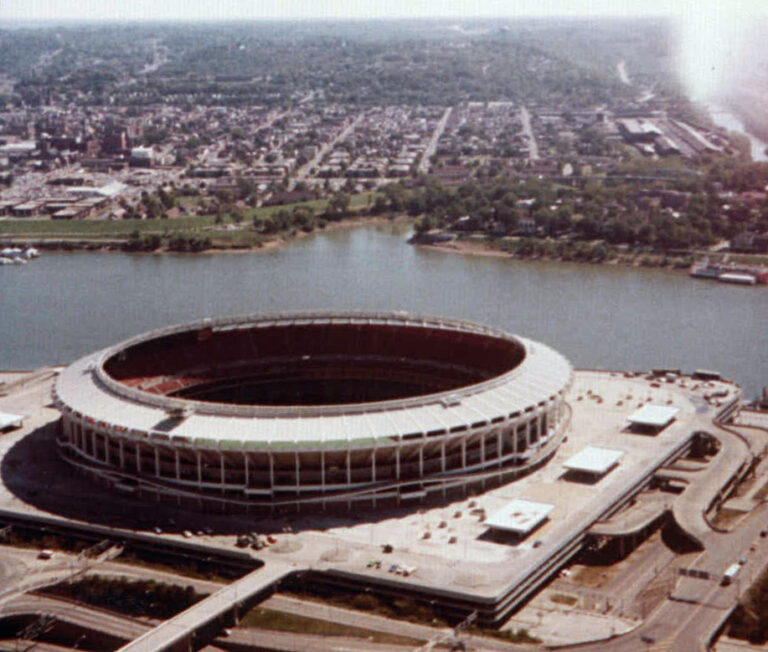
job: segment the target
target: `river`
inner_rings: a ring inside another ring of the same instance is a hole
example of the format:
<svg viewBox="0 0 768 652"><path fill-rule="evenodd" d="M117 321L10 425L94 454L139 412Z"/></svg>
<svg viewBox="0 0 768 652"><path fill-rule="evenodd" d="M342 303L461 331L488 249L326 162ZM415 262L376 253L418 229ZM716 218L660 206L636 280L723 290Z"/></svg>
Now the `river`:
<svg viewBox="0 0 768 652"><path fill-rule="evenodd" d="M663 365L685 369L714 368L742 384L751 398L768 380L767 288L734 286L689 278L684 272L515 260L482 256L463 256L406 245L407 225L386 224L315 235L301 239L283 249L256 254L192 255L133 255L113 253L48 253L24 266L0 267L0 369L27 369L54 363L66 363L86 353L153 328L209 316L323 308L409 311L471 319L549 343L582 368L643 369Z"/></svg>
<svg viewBox="0 0 768 652"><path fill-rule="evenodd" d="M757 137L748 132L742 120L734 113L721 105L710 102L706 105L714 123L730 131L735 131L743 134L749 139L751 148L751 153L753 161L768 161L768 154L766 154L766 148L768 145Z"/></svg>

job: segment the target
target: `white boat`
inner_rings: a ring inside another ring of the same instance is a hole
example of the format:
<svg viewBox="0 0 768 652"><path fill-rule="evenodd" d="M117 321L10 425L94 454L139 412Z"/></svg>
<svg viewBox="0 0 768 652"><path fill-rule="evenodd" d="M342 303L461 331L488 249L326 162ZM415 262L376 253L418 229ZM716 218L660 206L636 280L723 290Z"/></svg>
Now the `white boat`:
<svg viewBox="0 0 768 652"><path fill-rule="evenodd" d="M0 265L9 265L13 264L13 260L10 258L2 256L0 256Z"/></svg>
<svg viewBox="0 0 768 652"><path fill-rule="evenodd" d="M23 253L23 254L26 259L30 259L39 257L40 255L39 251L33 247L28 247Z"/></svg>
<svg viewBox="0 0 768 652"><path fill-rule="evenodd" d="M724 282L747 285L754 285L758 282L755 277L749 274L729 273L721 273L717 280Z"/></svg>

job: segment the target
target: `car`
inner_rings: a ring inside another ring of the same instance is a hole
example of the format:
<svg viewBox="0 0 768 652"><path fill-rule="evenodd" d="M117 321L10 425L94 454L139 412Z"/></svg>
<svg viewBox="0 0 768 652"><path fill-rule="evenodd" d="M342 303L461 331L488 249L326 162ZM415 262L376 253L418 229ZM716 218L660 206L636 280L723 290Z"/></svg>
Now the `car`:
<svg viewBox="0 0 768 652"><path fill-rule="evenodd" d="M744 557L742 557L738 559L738 564L740 565L744 565L747 563L747 559Z"/></svg>
<svg viewBox="0 0 768 652"><path fill-rule="evenodd" d="M768 529L764 529L760 531L760 537L762 538L766 538L764 537L768 536Z"/></svg>
<svg viewBox="0 0 768 652"><path fill-rule="evenodd" d="M388 572L393 573L397 573L400 567L399 564L393 564L389 567Z"/></svg>
<svg viewBox="0 0 768 652"><path fill-rule="evenodd" d="M277 543L277 539L272 535L268 535L267 538L268 543L273 544Z"/></svg>
<svg viewBox="0 0 768 652"><path fill-rule="evenodd" d="M157 534L162 534L163 532L162 528L158 526L157 526L153 528L154 533Z"/></svg>
<svg viewBox="0 0 768 652"><path fill-rule="evenodd" d="M45 560L51 559L53 555L53 551L49 549L44 549L40 551L38 555L38 559Z"/></svg>
<svg viewBox="0 0 768 652"><path fill-rule="evenodd" d="M184 530L182 534L184 538L190 538L193 536L192 532L188 530Z"/></svg>
<svg viewBox="0 0 768 652"><path fill-rule="evenodd" d="M387 554L392 553L394 549L392 545L387 543L382 545L382 552Z"/></svg>

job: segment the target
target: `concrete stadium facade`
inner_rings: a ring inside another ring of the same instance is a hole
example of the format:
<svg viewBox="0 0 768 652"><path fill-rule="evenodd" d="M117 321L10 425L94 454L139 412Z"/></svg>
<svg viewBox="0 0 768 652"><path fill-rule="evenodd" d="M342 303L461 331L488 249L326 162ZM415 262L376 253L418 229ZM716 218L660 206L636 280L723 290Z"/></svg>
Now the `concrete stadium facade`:
<svg viewBox="0 0 768 652"><path fill-rule="evenodd" d="M471 322L398 313L313 312L240 317L202 321L153 331L79 359L61 373L54 388L54 402L62 414L58 436L59 452L67 462L116 489L197 506L249 510L310 509L410 502L507 481L540 466L553 455L563 437L569 414L564 398L574 376L569 362L549 346Z"/></svg>

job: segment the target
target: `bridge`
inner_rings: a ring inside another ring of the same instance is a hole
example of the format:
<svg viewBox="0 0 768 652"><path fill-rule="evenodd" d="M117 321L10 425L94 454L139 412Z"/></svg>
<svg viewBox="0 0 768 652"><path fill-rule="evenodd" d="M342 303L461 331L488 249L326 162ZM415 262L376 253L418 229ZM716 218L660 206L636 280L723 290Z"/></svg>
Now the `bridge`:
<svg viewBox="0 0 768 652"><path fill-rule="evenodd" d="M269 562L269 564L222 588L191 607L143 634L131 642L121 647L118 652L189 652L200 647L209 640L215 638L223 627L236 625L241 614L257 603L263 600L281 580L297 570L293 565Z"/></svg>

